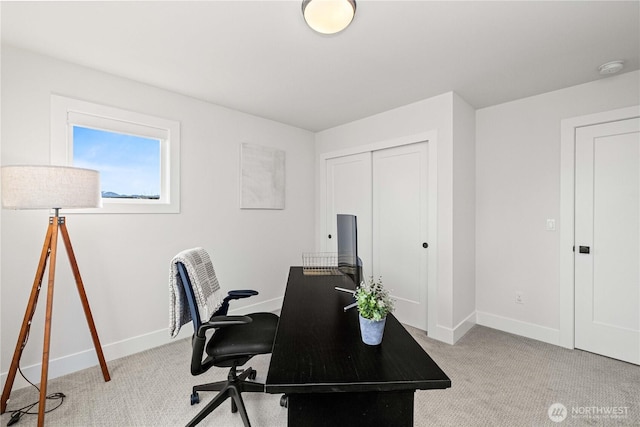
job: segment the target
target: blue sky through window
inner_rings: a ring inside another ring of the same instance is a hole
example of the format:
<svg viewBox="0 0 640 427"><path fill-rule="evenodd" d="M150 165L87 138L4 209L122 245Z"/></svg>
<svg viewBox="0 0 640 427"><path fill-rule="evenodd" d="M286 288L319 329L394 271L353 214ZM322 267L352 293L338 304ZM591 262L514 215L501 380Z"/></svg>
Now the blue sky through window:
<svg viewBox="0 0 640 427"><path fill-rule="evenodd" d="M144 196L157 199L160 194L160 140L88 128L77 126L73 126L73 166L99 170L103 195L107 192L115 193L121 196Z"/></svg>

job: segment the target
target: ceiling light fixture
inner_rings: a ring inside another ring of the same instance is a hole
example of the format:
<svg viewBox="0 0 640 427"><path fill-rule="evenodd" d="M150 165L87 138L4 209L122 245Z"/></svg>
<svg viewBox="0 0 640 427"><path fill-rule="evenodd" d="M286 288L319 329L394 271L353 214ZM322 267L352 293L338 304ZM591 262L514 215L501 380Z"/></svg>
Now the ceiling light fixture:
<svg viewBox="0 0 640 427"><path fill-rule="evenodd" d="M614 74L622 70L624 66L624 61L620 60L615 60L617 61L612 61L601 65L599 68L599 73L602 75Z"/></svg>
<svg viewBox="0 0 640 427"><path fill-rule="evenodd" d="M356 9L356 0L303 0L302 5L302 13L307 24L315 31L324 34L335 34L345 29L352 22Z"/></svg>

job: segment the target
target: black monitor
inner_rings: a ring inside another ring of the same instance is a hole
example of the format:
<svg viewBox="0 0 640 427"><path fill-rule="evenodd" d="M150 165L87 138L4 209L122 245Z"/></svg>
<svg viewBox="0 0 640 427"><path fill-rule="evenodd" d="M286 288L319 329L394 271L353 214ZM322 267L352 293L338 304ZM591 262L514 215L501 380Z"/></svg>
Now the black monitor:
<svg viewBox="0 0 640 427"><path fill-rule="evenodd" d="M353 280L356 285L360 284L362 277L362 263L358 255L357 226L357 218L355 215L341 214L337 214L337 240L338 262L338 269Z"/></svg>

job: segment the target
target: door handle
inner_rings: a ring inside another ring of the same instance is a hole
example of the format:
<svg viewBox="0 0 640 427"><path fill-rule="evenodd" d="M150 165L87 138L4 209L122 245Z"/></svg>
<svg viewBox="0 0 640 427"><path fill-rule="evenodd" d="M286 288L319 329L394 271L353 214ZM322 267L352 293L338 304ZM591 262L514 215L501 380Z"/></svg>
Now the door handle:
<svg viewBox="0 0 640 427"><path fill-rule="evenodd" d="M579 246L579 253L585 254L589 254L590 252L590 247L588 246Z"/></svg>
<svg viewBox="0 0 640 427"><path fill-rule="evenodd" d="M427 242L424 242L422 245L422 247L426 249L429 246Z"/></svg>

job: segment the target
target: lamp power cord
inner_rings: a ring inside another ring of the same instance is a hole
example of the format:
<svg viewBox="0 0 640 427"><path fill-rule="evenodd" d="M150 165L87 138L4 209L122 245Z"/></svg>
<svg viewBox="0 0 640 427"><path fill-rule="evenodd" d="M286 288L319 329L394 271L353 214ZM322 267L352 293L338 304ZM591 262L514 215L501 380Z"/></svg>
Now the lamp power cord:
<svg viewBox="0 0 640 427"><path fill-rule="evenodd" d="M15 424L20 421L21 417L25 415L36 415L39 413L37 412L30 411L41 402L38 400L21 408L7 411L11 414L10 418L6 426L11 426ZM51 408L45 411L46 414L56 409L62 405L66 396L60 392L56 392L48 395L46 397L47 400L53 400L51 401L59 400L58 404ZM39 392L41 391L37 386L27 379L18 366L18 370L21 376Z"/></svg>
<svg viewBox="0 0 640 427"><path fill-rule="evenodd" d="M11 414L7 426L11 426L19 422L22 416L27 415L37 415L39 412L32 412L33 407L39 404L40 400L38 399L37 401L18 409L6 411ZM61 392L56 392L47 395L45 400L59 400L58 404L51 408L45 411L45 413L51 412L61 406L66 396ZM40 388L28 379L26 378L18 363L18 371L24 380L36 389L40 394ZM22 344L22 350L25 348L29 338L29 334L28 332Z"/></svg>

